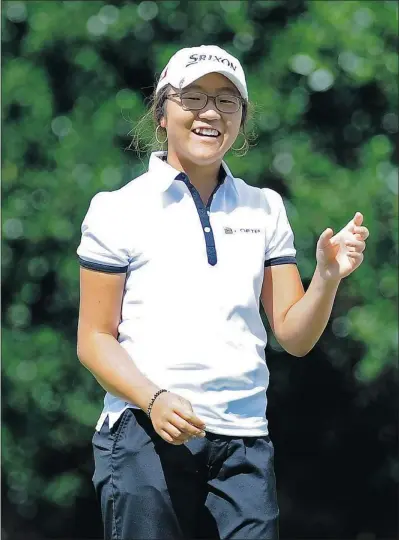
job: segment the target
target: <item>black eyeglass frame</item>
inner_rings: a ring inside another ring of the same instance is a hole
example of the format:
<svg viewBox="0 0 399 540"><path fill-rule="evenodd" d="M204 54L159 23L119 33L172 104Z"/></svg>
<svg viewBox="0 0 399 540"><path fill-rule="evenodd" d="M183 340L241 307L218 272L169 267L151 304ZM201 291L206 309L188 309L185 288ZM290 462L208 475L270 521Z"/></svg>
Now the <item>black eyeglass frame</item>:
<svg viewBox="0 0 399 540"><path fill-rule="evenodd" d="M224 114L234 114L240 110L240 103L241 107L246 103L245 99L240 96L235 95L231 94L220 94L213 96L207 94L203 92L195 91L184 91L186 92L181 92L167 95L165 99L168 99L172 97L179 97L182 105L185 110L199 111L203 109L208 105L209 99L212 99L215 105L216 109ZM188 108L183 105L182 100L182 96L185 94L194 94L192 93L202 95L206 97L206 101L204 105L198 109L194 108ZM223 111L217 106L216 99L224 96L229 98L233 97L239 101L238 110L229 112Z"/></svg>

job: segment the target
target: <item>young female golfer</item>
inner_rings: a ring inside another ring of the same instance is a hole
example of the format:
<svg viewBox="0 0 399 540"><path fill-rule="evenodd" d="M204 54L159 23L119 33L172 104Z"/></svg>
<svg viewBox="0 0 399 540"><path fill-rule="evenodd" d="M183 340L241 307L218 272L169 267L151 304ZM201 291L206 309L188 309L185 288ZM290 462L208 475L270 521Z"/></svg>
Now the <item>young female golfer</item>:
<svg viewBox="0 0 399 540"><path fill-rule="evenodd" d="M216 46L205 46L177 51L162 73L154 94L157 139L167 142L167 152L152 153L147 172L117 191L96 194L82 225L82 239L78 251L81 267L81 298L78 337L78 357L108 393L93 439L95 463L94 486L101 502L105 538L119 540L208 538L262 540L278 539L278 512L272 450L265 413L269 374L264 355L266 335L258 309L261 300L275 336L290 355L303 356L315 345L327 324L340 280L355 270L361 263L368 231L359 212L336 236L327 228L317 241L315 274L305 294L297 268L292 233L280 195L270 189L253 187L235 177L222 160L245 125L248 97L245 75L238 60Z"/></svg>

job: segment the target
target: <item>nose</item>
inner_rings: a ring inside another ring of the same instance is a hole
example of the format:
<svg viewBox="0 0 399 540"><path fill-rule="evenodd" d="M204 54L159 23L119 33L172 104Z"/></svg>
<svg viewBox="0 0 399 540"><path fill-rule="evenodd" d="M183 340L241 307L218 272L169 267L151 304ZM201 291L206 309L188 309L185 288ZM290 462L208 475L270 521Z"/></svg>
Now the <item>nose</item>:
<svg viewBox="0 0 399 540"><path fill-rule="evenodd" d="M201 118L202 118L210 120L220 119L221 115L219 111L218 111L216 107L214 98L210 97L208 98L208 102L207 104L202 110L198 111L200 119Z"/></svg>

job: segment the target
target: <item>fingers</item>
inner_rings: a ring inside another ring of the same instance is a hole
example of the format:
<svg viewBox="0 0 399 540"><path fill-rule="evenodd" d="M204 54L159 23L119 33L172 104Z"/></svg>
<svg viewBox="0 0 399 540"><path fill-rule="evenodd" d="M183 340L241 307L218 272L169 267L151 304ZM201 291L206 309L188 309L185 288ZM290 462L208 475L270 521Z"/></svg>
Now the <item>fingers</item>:
<svg viewBox="0 0 399 540"><path fill-rule="evenodd" d="M168 432L167 433L164 429L160 429L159 432L159 433L165 441L171 444L174 444L174 439L170 436Z"/></svg>
<svg viewBox="0 0 399 540"><path fill-rule="evenodd" d="M350 252L346 255L350 258L358 265L360 265L363 261L364 257L363 253L360 253L356 251L352 251L354 252Z"/></svg>
<svg viewBox="0 0 399 540"><path fill-rule="evenodd" d="M357 227L357 225L352 232L353 232L353 234L360 237L359 239L361 239L366 240L369 236L369 231L366 227L362 226Z"/></svg>
<svg viewBox="0 0 399 540"><path fill-rule="evenodd" d="M162 429L162 434L166 434L165 440L173 444L182 444L186 442L192 438L197 436L201 438L205 436L205 432L196 429L191 426L187 423L180 419L180 423L178 419L177 424L182 426L181 430L174 423L170 422L165 423ZM173 422L176 422L174 419Z"/></svg>
<svg viewBox="0 0 399 540"><path fill-rule="evenodd" d="M177 437L176 438L172 436L169 432L169 428L167 429L161 429L160 428L159 433L164 440L169 443L173 445L179 445L184 444L185 440L181 438Z"/></svg>
<svg viewBox="0 0 399 540"><path fill-rule="evenodd" d="M202 431L206 427L204 422L198 417L196 416L194 412L186 407L180 406L176 407L175 406L174 412L182 418L187 422Z"/></svg>
<svg viewBox="0 0 399 540"><path fill-rule="evenodd" d="M190 439L190 435L183 433L171 423L169 422L165 424L164 429L172 438L173 442L182 444L183 443Z"/></svg>
<svg viewBox="0 0 399 540"><path fill-rule="evenodd" d="M166 441L172 444L182 444L193 437L205 437L205 423L199 418L195 414L189 401L182 397L170 392L167 392L160 395L155 402L151 414L151 421L157 433Z"/></svg>
<svg viewBox="0 0 399 540"><path fill-rule="evenodd" d="M187 441L190 437L186 436L182 436L184 435L170 423L166 423L163 428L159 429L159 434L168 443L176 445L180 445Z"/></svg>
<svg viewBox="0 0 399 540"><path fill-rule="evenodd" d="M171 420L176 427L182 432L190 436L196 436L203 437L205 434L203 430L196 427L192 425L177 414L175 412Z"/></svg>
<svg viewBox="0 0 399 540"><path fill-rule="evenodd" d="M184 444L186 442L191 438L189 435L182 433L171 424L169 423L165 423L163 428L158 428L157 432L165 441L171 444L178 445Z"/></svg>
<svg viewBox="0 0 399 540"><path fill-rule="evenodd" d="M345 240L345 245L349 248L353 248L348 250L351 252L356 251L362 253L365 249L366 245L364 241L359 240L355 239L351 239L346 241Z"/></svg>
<svg viewBox="0 0 399 540"><path fill-rule="evenodd" d="M327 228L320 236L319 241L318 240L319 247L324 248L330 241L333 236L333 231L331 228Z"/></svg>

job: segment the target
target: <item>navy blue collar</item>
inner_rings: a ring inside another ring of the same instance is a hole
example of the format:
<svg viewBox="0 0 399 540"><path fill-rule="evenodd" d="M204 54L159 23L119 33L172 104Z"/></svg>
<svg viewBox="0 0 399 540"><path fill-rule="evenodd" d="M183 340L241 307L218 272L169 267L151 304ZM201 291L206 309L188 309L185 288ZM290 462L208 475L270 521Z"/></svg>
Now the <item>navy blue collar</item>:
<svg viewBox="0 0 399 540"><path fill-rule="evenodd" d="M177 177L182 173L167 163L167 153L163 151L159 152L153 152L151 155L149 165L149 173L154 175L154 179L162 191L166 191ZM230 177L233 181L234 178L225 162L223 161L220 168L218 176L218 186L225 182L226 179Z"/></svg>

